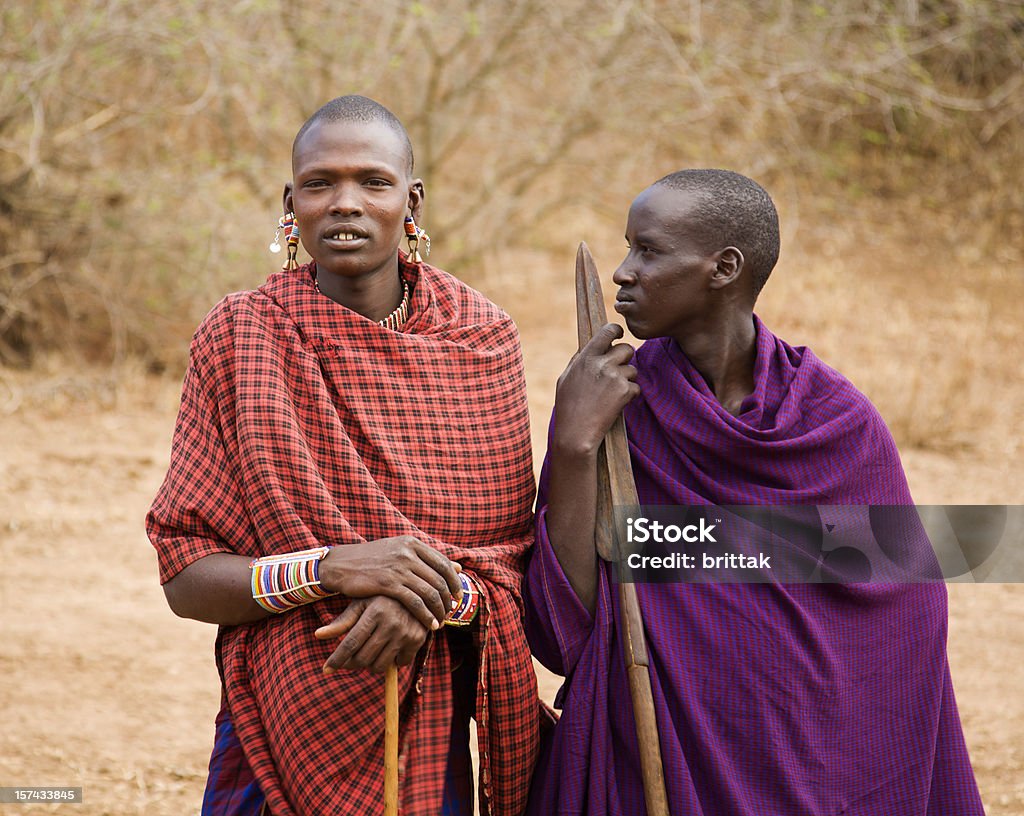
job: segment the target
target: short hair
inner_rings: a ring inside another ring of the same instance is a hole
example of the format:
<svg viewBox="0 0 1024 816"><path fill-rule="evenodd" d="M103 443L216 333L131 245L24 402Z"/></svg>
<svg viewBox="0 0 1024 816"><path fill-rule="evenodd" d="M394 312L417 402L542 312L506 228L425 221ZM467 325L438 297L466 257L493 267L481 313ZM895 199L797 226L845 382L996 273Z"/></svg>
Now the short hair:
<svg viewBox="0 0 1024 816"><path fill-rule="evenodd" d="M322 122L348 122L381 123L393 130L401 139L408 156L408 172L412 174L414 165L413 148L405 127L394 113L376 101L360 95L346 95L334 99L326 103L310 116L298 131L293 142L293 151L302 137L314 124Z"/></svg>
<svg viewBox="0 0 1024 816"><path fill-rule="evenodd" d="M755 296L760 293L778 260L780 248L780 237L778 216L774 203L765 189L751 179L732 171L717 169L687 169L670 174L657 181L654 185L697 194L701 236L718 249L728 246L734 246L741 250L751 270Z"/></svg>

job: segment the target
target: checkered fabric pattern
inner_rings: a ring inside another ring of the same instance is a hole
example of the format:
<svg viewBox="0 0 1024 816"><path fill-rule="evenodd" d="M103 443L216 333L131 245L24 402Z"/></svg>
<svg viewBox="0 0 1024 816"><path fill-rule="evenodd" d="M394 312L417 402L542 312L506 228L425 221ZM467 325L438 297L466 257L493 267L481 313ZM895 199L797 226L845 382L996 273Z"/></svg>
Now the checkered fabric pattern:
<svg viewBox="0 0 1024 816"><path fill-rule="evenodd" d="M219 551L255 556L411 534L461 563L482 588L477 716L481 755L480 796L484 814L521 814L538 745L537 686L522 629L521 562L532 540L531 507L534 491L526 398L518 334L510 318L479 294L440 270L400 259L401 272L412 286L410 317L400 333L386 329L314 291L311 267L275 274L258 290L231 295L214 308L194 335L167 477L147 517L147 530L158 554L162 583L199 558ZM383 811L383 679L365 671L322 675L321 666L337 644L315 641L312 630L339 615L347 601L330 598L258 623L220 629L216 654L231 716L254 774L275 816L311 816L329 813L375 814ZM440 811L452 705L447 639L433 638L414 666L400 669L402 813L435 816Z"/></svg>

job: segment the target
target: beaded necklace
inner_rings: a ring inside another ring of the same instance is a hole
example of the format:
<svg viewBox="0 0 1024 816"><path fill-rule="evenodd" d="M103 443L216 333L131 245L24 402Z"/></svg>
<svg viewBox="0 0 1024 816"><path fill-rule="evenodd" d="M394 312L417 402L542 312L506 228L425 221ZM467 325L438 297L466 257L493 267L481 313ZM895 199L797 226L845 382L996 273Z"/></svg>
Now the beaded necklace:
<svg viewBox="0 0 1024 816"><path fill-rule="evenodd" d="M410 297L410 292L408 282L403 280L403 286L402 299L399 305L388 315L384 319L377 321L378 325L389 329L393 331L399 331L407 320L408 316ZM318 280L313 278L314 288L317 293L323 294L319 286Z"/></svg>

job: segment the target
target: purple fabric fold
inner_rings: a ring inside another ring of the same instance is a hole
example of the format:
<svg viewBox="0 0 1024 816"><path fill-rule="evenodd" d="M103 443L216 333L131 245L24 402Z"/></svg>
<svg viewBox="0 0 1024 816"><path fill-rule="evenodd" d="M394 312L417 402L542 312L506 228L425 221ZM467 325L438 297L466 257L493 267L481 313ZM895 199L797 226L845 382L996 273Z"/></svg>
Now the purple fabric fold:
<svg viewBox="0 0 1024 816"><path fill-rule="evenodd" d="M863 816L984 814L956 710L946 654L947 598L944 584L676 584L638 584L639 600L647 626L652 683L671 811L676 816L742 816L746 814L859 814ZM642 393L625 411L639 499L642 505L907 505L913 503L895 445L877 410L848 381L805 348L793 348L771 334L756 317L755 389L736 416L727 413L674 341L662 338L645 343L634 358ZM557 699L563 710L552 744L536 771L528 813L628 816L645 812L634 722L620 641L618 596L610 565L601 565L597 610L592 618L576 599L548 541L545 523L547 479L545 466L538 502L537 540L524 584L528 639L539 661L567 679Z"/></svg>

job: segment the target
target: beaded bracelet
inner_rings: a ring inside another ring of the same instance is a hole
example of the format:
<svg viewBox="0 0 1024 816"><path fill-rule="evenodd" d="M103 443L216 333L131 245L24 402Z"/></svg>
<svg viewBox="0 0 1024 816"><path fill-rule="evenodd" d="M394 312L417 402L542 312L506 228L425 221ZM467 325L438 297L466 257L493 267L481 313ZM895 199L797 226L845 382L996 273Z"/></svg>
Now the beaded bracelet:
<svg viewBox="0 0 1024 816"><path fill-rule="evenodd" d="M319 572L319 563L330 552L328 546L308 550L267 556L255 559L249 565L252 572L251 586L253 599L267 611L276 614L334 595L321 587Z"/></svg>
<svg viewBox="0 0 1024 816"><path fill-rule="evenodd" d="M469 626L473 622L478 610L480 592L474 581L464 572L458 573L463 590L461 602L452 601L452 610L444 621L445 625L461 627Z"/></svg>

